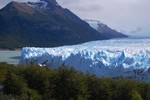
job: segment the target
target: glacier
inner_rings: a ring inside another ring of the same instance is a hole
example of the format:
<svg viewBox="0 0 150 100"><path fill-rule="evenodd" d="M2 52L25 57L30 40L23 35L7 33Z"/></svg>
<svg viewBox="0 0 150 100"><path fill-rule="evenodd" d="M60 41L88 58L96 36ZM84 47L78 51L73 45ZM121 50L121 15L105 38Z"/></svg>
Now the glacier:
<svg viewBox="0 0 150 100"><path fill-rule="evenodd" d="M52 66L55 68L57 68L63 64L64 64L68 67L74 67L75 69L85 73L88 72L92 74L94 74L100 77L110 77L117 78L121 76L128 78L132 78L137 80L141 80L150 82L150 39L111 39L113 40L109 40L97 41L89 42L77 45L68 46L64 46L51 48L45 48L25 47L23 48L21 54L21 58L20 63L23 64L28 64L35 63L40 65L41 66Z"/></svg>

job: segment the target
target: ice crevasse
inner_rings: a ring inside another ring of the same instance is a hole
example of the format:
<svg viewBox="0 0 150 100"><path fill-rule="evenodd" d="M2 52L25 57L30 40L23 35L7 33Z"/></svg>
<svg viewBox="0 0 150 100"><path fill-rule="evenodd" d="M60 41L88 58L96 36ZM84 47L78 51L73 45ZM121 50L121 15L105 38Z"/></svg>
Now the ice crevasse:
<svg viewBox="0 0 150 100"><path fill-rule="evenodd" d="M70 46L66 46L51 48L44 48L26 47L22 49L20 64L26 64L35 63L40 65L41 66L47 66L45 65L52 66L56 68L57 68L63 64L64 64L68 67L73 67L77 70L84 72L89 72L98 76L103 77L112 77L116 78L120 76L122 76L130 78L134 78L139 80L150 81L150 74L149 76L150 70L150 40L148 39L140 39L135 40L129 39L125 39L121 40L114 40L98 41L90 42L82 44Z"/></svg>

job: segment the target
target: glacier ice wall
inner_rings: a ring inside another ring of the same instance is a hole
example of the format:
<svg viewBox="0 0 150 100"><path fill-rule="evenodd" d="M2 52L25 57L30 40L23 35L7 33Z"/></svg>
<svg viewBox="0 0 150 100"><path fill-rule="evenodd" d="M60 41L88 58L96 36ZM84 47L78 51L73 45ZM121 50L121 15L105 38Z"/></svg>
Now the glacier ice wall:
<svg viewBox="0 0 150 100"><path fill-rule="evenodd" d="M90 42L78 45L69 46L65 46L53 48L42 48L26 47L22 49L21 59L20 64L25 64L36 63L42 66L48 65L57 68L63 64L64 64L69 67L73 67L77 70L84 72L89 72L98 76L103 77L113 77L118 78L116 77L123 76L128 78L132 78L140 80L149 81L150 79L150 74L149 76L150 70L150 40L148 39L123 39L121 40L114 40L98 41Z"/></svg>

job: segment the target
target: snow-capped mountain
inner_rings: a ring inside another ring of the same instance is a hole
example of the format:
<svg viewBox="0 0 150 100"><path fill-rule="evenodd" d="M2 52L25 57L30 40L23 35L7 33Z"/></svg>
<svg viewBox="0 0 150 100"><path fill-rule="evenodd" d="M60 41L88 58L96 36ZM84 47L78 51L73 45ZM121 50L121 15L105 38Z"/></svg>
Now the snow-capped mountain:
<svg viewBox="0 0 150 100"><path fill-rule="evenodd" d="M119 39L115 40L110 40L100 41L90 42L78 45L70 46L66 46L54 48L24 48L22 49L21 60L20 64L25 64L36 63L42 66L49 65L57 68L63 64L64 64L69 67L72 66L77 70L84 72L89 72L98 76L103 77L112 77L116 78L122 76L128 78L132 78L138 80L150 81L150 40L148 39L143 39L137 40L139 39L131 40L133 39L126 40L128 39L124 39L120 40Z"/></svg>
<svg viewBox="0 0 150 100"><path fill-rule="evenodd" d="M127 36L119 32L117 32L117 31L112 29L105 24L100 21L88 19L84 20L93 28L99 32L99 33L104 35L109 38L116 38L127 37Z"/></svg>
<svg viewBox="0 0 150 100"><path fill-rule="evenodd" d="M10 49L21 48L25 46L47 47L53 47L65 45L69 45L78 44L90 41L107 39L109 39L101 34L98 34L98 32L92 28L84 21L77 16L69 10L60 6L56 1L57 0L40 0L36 2L17 2L13 1L0 10L0 48L6 49ZM11 44L10 42L11 39Z"/></svg>

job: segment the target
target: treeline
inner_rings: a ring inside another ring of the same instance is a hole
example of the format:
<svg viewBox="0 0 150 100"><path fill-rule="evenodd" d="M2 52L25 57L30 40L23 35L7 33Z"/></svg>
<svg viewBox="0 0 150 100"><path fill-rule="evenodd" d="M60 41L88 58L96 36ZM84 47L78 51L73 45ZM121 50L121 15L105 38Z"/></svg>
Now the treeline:
<svg viewBox="0 0 150 100"><path fill-rule="evenodd" d="M0 95L0 99L6 100L13 99L11 98L18 100L150 100L150 83L138 82L128 79L120 78L116 80L109 78L101 78L94 76L96 75L84 74L80 72L79 72L72 68L68 68L63 65L59 68L55 69L51 67L40 67L37 65L24 66L18 65L17 66L11 65L4 63L0 63L0 83L3 87L4 86L3 90Z"/></svg>

